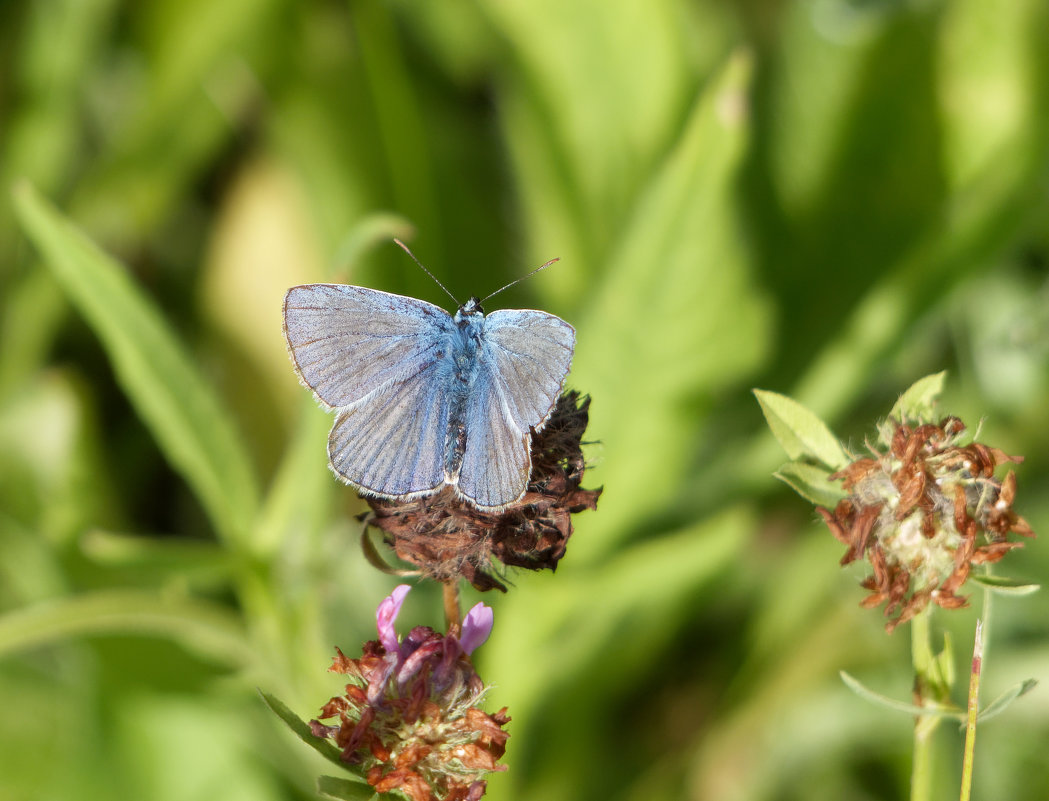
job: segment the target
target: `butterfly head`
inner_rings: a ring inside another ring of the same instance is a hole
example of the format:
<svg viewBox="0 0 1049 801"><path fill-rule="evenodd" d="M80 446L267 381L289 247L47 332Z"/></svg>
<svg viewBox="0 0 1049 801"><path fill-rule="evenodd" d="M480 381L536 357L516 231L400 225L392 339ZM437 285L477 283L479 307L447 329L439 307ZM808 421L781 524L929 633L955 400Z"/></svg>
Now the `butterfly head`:
<svg viewBox="0 0 1049 801"><path fill-rule="evenodd" d="M479 317L483 317L484 313L480 300L475 296L460 306L456 315L456 319L463 319Z"/></svg>

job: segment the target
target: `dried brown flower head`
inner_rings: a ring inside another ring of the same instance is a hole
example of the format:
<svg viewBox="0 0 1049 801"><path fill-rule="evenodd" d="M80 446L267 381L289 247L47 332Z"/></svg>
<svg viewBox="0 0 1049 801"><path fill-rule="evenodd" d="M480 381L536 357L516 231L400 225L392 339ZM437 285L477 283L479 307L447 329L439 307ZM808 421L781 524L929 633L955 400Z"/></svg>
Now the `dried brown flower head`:
<svg viewBox="0 0 1049 801"><path fill-rule="evenodd" d="M532 436L532 470L526 494L516 503L497 513L483 512L457 497L451 487L431 496L408 500L395 500L364 497L373 512L366 517L367 524L383 531L386 542L392 546L398 557L417 566L423 574L440 581L464 578L479 590L507 589L493 574L497 571L494 563L537 570L545 568L555 569L564 552L572 532L571 515L586 509L595 509L601 490L586 490L579 487L586 467L580 444L588 422L589 399L574 391L562 394L544 428Z"/></svg>
<svg viewBox="0 0 1049 801"><path fill-rule="evenodd" d="M502 727L510 720L505 709L488 715L479 706L487 690L470 661L469 654L487 638L492 626L492 610L480 603L463 620L461 635L441 634L425 626L415 627L400 641L393 626L409 586L401 585L381 603L377 612L379 640L366 642L361 658L351 659L338 650L330 670L349 676L344 695L334 697L321 709L320 719L339 718L339 725L326 725L315 719L309 723L314 736L333 739L342 751L342 760L361 767L367 780L380 794L396 789L414 801L476 801L485 794L487 773L506 769L496 763L503 754L509 734Z"/></svg>
<svg viewBox="0 0 1049 801"><path fill-rule="evenodd" d="M874 571L861 585L872 592L862 603L870 609L887 601L888 631L911 618L933 602L946 609L967 606L967 599L956 594L970 574L972 565L993 563L1023 543L1007 540L1010 532L1026 537L1034 535L1026 521L1012 510L1017 485L1012 470L1000 481L993 473L1001 463L1023 460L977 442L962 445L965 426L957 417L947 417L938 424L889 422L882 427L878 446L870 446L871 456L857 459L830 477L840 479L849 495L838 503L833 512L819 506L818 510L836 538L849 548L841 560L843 565L866 556Z"/></svg>

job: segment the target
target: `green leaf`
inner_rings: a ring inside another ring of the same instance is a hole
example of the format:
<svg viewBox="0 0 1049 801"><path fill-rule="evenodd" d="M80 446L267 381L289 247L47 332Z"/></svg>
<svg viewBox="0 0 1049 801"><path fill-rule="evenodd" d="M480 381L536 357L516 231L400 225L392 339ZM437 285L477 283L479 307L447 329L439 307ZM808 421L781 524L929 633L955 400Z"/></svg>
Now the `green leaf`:
<svg viewBox="0 0 1049 801"><path fill-rule="evenodd" d="M226 588L230 585L234 571L234 562L231 553L213 540L191 539L182 537L134 535L100 529L88 529L79 539L80 550L85 558L114 572L118 571L137 586L218 587Z"/></svg>
<svg viewBox="0 0 1049 801"><path fill-rule="evenodd" d="M121 386L166 455L200 499L218 533L228 539L245 539L258 507L258 489L246 449L230 417L154 304L132 281L122 267L104 253L25 182L15 190L15 204L23 229L40 251L67 296L97 334L112 363Z"/></svg>
<svg viewBox="0 0 1049 801"><path fill-rule="evenodd" d="M136 634L169 638L215 662L238 668L254 663L256 655L247 642L243 627L235 616L223 607L187 598L174 598L148 591L109 590L42 602L10 612L0 617L0 655L26 650L78 636L106 633Z"/></svg>
<svg viewBox="0 0 1049 801"><path fill-rule="evenodd" d="M579 336L570 381L592 395L589 434L605 443L611 452L632 454L629 459L609 459L601 465L600 480L606 487L596 525L603 527L600 536L582 538L573 546L577 559L610 549L655 510L664 511L687 478L705 416L697 413L697 402L728 388L759 366L768 346L769 317L762 293L754 282L736 201L749 124L746 108L753 63L749 53L742 52L729 59L721 73L704 88L662 164L636 199L630 215L620 226L600 281L584 294L589 306L572 320Z"/></svg>
<svg viewBox="0 0 1049 801"><path fill-rule="evenodd" d="M297 736L304 742L334 764L345 770L353 772L353 768L341 760L340 750L330 740L314 736L308 724L298 717L295 713L276 697L258 688L259 695L264 702L288 727Z"/></svg>
<svg viewBox="0 0 1049 801"><path fill-rule="evenodd" d="M333 260L332 270L336 277L353 273L362 261L365 254L380 243L388 243L395 237L404 240L410 239L415 232L410 222L401 216L388 213L375 213L365 217L354 224L340 242Z"/></svg>
<svg viewBox="0 0 1049 801"><path fill-rule="evenodd" d="M946 374L945 370L918 380L902 394L890 412L889 417L897 421L914 420L919 419L929 421L934 419L936 402L942 393Z"/></svg>
<svg viewBox="0 0 1049 801"><path fill-rule="evenodd" d="M986 588L995 594L1011 596L1024 596L1032 594L1040 589L1040 585L1022 582L1004 577L993 575L985 575L971 574L970 580Z"/></svg>
<svg viewBox="0 0 1049 801"><path fill-rule="evenodd" d="M320 795L326 798L335 799L339 801L368 801L379 797L370 785L345 779L322 775L317 779L317 790Z"/></svg>
<svg viewBox="0 0 1049 801"><path fill-rule="evenodd" d="M826 469L804 462L795 461L784 465L773 475L787 484L799 494L814 504L833 509L845 494L839 482L827 479L829 474Z"/></svg>
<svg viewBox="0 0 1049 801"><path fill-rule="evenodd" d="M876 705L911 715L944 717L964 720L965 716L963 712L954 707L927 706L923 707L906 702L896 700L870 690L860 682L845 671L839 671L839 675L848 688L861 697Z"/></svg>
<svg viewBox="0 0 1049 801"><path fill-rule="evenodd" d="M1015 700L1033 689L1039 683L1034 679L1028 679L1012 687L1002 694L978 714L978 721L985 722L991 719L1001 713Z"/></svg>
<svg viewBox="0 0 1049 801"><path fill-rule="evenodd" d="M777 393L756 389L754 393L760 405L771 430L791 459L796 460L806 456L815 459L833 470L841 469L848 463L849 459L841 444L824 422L808 409L793 399Z"/></svg>

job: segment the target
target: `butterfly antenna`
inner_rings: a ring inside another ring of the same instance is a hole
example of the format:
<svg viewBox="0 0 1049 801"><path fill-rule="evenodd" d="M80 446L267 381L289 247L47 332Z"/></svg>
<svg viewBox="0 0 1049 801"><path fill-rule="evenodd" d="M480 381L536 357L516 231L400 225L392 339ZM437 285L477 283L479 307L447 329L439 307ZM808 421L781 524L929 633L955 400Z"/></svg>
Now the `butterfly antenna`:
<svg viewBox="0 0 1049 801"><path fill-rule="evenodd" d="M462 305L448 289L438 280L436 276L423 265L415 256L412 252L401 240L394 238L393 241L407 253L412 259L442 290L446 292L453 301L458 306Z"/></svg>
<svg viewBox="0 0 1049 801"><path fill-rule="evenodd" d="M527 279L558 261L559 257L552 259L533 270L528 274L513 281L499 289L491 293L480 301L481 304L494 296L519 283Z"/></svg>

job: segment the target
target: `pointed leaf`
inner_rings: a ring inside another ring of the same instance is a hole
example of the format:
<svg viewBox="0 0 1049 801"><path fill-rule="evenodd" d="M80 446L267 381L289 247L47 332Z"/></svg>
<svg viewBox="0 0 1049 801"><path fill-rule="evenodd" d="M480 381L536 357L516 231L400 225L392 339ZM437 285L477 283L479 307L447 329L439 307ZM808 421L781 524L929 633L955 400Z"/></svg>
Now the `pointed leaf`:
<svg viewBox="0 0 1049 801"><path fill-rule="evenodd" d="M341 760L341 751L329 740L314 736L308 724L299 718L295 713L276 697L258 688L259 694L266 705L304 742L331 762L346 770L353 771L352 767Z"/></svg>
<svg viewBox="0 0 1049 801"><path fill-rule="evenodd" d="M352 274L363 260L364 255L381 243L389 245L395 237L404 240L409 240L415 233L414 227L408 220L401 216L389 213L373 213L363 218L351 227L339 244L332 265L333 279L342 280L344 276Z"/></svg>
<svg viewBox="0 0 1049 801"><path fill-rule="evenodd" d="M977 719L981 722L985 722L1001 713L1016 699L1033 689L1039 683L1034 679L1028 679L1012 687L992 702L980 712Z"/></svg>
<svg viewBox="0 0 1049 801"><path fill-rule="evenodd" d="M890 709L912 715L946 717L964 720L964 713L952 707L938 707L934 706L922 707L906 702L896 700L875 692L867 688L860 682L845 671L839 671L839 675L848 688L859 696L877 705Z"/></svg>
<svg viewBox="0 0 1049 801"><path fill-rule="evenodd" d="M102 251L25 182L15 192L16 208L25 232L40 251L65 293L99 337L126 394L170 461L197 494L220 536L245 538L258 507L258 489L246 449L228 413L150 299L135 285L122 267Z"/></svg>
<svg viewBox="0 0 1049 801"><path fill-rule="evenodd" d="M1024 596L1032 594L1040 589L1040 585L1029 583L994 575L982 575L972 574L969 580L979 584L995 594L1011 596Z"/></svg>
<svg viewBox="0 0 1049 801"><path fill-rule="evenodd" d="M249 645L241 621L223 605L148 591L120 589L95 591L64 598L46 600L8 612L0 616L0 659L7 653L27 650L74 637L97 634L135 634L169 638L219 664L240 668L253 663L258 656Z"/></svg>
<svg viewBox="0 0 1049 801"><path fill-rule="evenodd" d="M317 779L317 791L322 797L342 801L368 801L379 797L373 787L365 783L323 775Z"/></svg>
<svg viewBox="0 0 1049 801"><path fill-rule="evenodd" d="M936 403L942 392L947 371L941 371L918 380L902 394L890 412L889 417L899 421L920 419L930 421L934 419Z"/></svg>
<svg viewBox="0 0 1049 801"><path fill-rule="evenodd" d="M829 474L826 469L804 462L795 462L786 463L773 475L787 484L800 495L815 504L826 508L833 509L845 494L839 482L827 478Z"/></svg>
<svg viewBox="0 0 1049 801"><path fill-rule="evenodd" d="M585 387L595 400L589 411L589 433L631 459L606 459L597 478L606 488L601 502L602 514L594 520L602 534L574 544L576 558L591 559L596 552L614 549L617 538L629 536L633 525L672 501L692 467L695 443L707 414L696 414L696 399L715 395L761 365L767 347L770 315L763 294L754 281L742 221L735 203L750 124L746 111L753 60L748 52L729 58L724 68L703 88L661 164L637 195L627 219L613 223L617 229L602 268L602 278L582 293L588 305L570 321L577 327L578 339L572 367L572 386ZM645 493L637 494L638 480L644 481Z"/></svg>
<svg viewBox="0 0 1049 801"><path fill-rule="evenodd" d="M808 409L793 399L777 393L756 389L754 393L770 428L790 458L796 460L806 457L814 459L834 470L844 467L850 460L838 440L824 422Z"/></svg>

